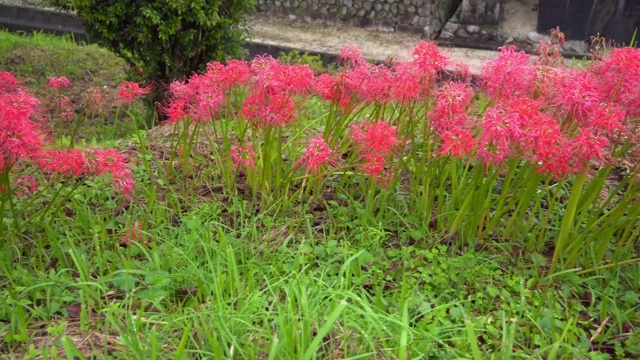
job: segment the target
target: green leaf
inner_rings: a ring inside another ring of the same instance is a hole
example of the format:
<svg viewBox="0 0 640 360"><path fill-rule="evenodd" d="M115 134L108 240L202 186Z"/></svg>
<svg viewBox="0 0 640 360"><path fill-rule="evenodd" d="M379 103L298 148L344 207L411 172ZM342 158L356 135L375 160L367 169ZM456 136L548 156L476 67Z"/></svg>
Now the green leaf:
<svg viewBox="0 0 640 360"><path fill-rule="evenodd" d="M134 277L130 274L126 273L119 273L112 281L113 284L121 290L124 291L131 291L135 286L135 281Z"/></svg>
<svg viewBox="0 0 640 360"><path fill-rule="evenodd" d="M150 287L163 288L167 286L171 283L171 278L169 273L165 271L157 271L148 273L145 277L145 284Z"/></svg>
<svg viewBox="0 0 640 360"><path fill-rule="evenodd" d="M150 288L142 291L138 294L138 298L142 300L155 301L167 296L167 291L164 290L159 288Z"/></svg>

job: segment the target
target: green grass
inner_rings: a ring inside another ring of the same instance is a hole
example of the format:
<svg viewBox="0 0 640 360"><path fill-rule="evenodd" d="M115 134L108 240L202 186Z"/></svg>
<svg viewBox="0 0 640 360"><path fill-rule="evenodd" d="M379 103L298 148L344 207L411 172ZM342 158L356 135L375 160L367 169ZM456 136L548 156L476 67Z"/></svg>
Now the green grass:
<svg viewBox="0 0 640 360"><path fill-rule="evenodd" d="M75 85L76 95L90 87L102 87L114 88L125 79L125 63L114 55L96 45L87 45L79 44L69 37L58 37L37 33L20 36L0 30L0 71L9 71L24 81L24 85L28 86L35 94L42 95L48 83L48 78L52 76L66 76Z"/></svg>
<svg viewBox="0 0 640 360"><path fill-rule="evenodd" d="M238 194L208 187L204 178L181 192L163 185L157 154L140 152L131 146L138 197L129 205L116 202L99 182L84 182L63 208L46 216L10 241L0 237L0 352L9 358L201 359L616 359L640 357L640 310L640 266L597 269L582 275L579 269L563 269L547 277L551 254L525 253L518 244L488 241L460 249L432 233L420 214L404 218L391 211L385 216L372 217L360 203L340 194L321 203L279 212L260 210ZM122 77L120 61L95 46L80 47L68 41L37 35L31 38L0 33L0 69L14 72L37 89L48 75L67 75L80 89L104 82L115 87ZM144 230L132 238L126 231L139 223ZM118 137L114 134L97 144L110 145ZM83 56L86 62L64 60Z"/></svg>
<svg viewBox="0 0 640 360"><path fill-rule="evenodd" d="M178 215L175 224L166 223L168 208L137 205L111 220L109 206L102 207L88 197L73 202L74 217L59 216L46 225L46 241L5 250L0 311L3 353L51 354L64 335L84 354L99 353L99 357L137 359L168 358L267 358L292 359L377 358L381 359L436 358L451 359L572 358L621 358L638 353L637 316L640 270L629 267L614 272L600 271L582 278L572 269L559 275L551 286L548 278L541 277L547 260L540 254L519 254L508 244L460 251L442 244L418 231L420 224L376 224L365 218L357 218L358 205L327 209L329 218L319 225L306 211L279 216L256 214L238 199L223 203L214 198L190 212ZM123 231L134 221L144 222L144 236L129 246L122 246ZM588 341L606 320L593 345Z"/></svg>

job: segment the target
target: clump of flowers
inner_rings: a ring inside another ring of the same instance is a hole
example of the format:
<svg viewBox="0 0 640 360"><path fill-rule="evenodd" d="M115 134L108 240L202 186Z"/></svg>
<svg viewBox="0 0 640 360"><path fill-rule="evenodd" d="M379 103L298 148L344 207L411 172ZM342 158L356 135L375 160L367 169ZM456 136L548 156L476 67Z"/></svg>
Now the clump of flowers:
<svg viewBox="0 0 640 360"><path fill-rule="evenodd" d="M13 76L5 73L1 75L0 79L8 85L0 91L0 171L3 175L4 186L9 181L11 169L30 167L34 167L45 174L57 174L77 178L85 176L100 176L107 173L111 174L113 188L127 198L131 198L133 191L133 178L124 155L112 149L90 149L82 151L77 149L59 150L53 148L47 139L45 126L41 120L41 115L39 111L41 105L40 101L21 87L17 86L17 82ZM67 83L66 78L52 78L54 87L59 88L65 87ZM69 107L67 116L71 116L70 100L63 96L62 101L64 107Z"/></svg>
<svg viewBox="0 0 640 360"><path fill-rule="evenodd" d="M386 168L385 163L392 151L399 143L396 133L396 129L383 121L373 122L358 122L352 125L350 133L351 138L356 144L361 154L362 163L361 167L364 173L376 179L381 179L383 173Z"/></svg>

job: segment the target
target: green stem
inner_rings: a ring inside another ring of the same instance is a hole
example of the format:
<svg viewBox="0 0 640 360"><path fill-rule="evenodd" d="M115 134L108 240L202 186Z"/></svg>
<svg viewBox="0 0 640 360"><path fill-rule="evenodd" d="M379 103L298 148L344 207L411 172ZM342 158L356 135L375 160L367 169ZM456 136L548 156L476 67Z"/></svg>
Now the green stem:
<svg viewBox="0 0 640 360"><path fill-rule="evenodd" d="M571 189L571 193L561 224L560 232L556 240L556 244L552 263L549 272L551 274L555 272L561 255L568 246L569 235L574 226L574 221L579 200L582 194L582 189L587 179L586 174L582 174L577 177Z"/></svg>

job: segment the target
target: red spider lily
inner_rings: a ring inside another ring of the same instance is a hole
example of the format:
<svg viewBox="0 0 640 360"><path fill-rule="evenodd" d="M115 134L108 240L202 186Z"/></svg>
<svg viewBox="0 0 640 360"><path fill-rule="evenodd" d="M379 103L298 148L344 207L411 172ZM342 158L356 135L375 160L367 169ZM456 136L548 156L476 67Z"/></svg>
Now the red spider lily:
<svg viewBox="0 0 640 360"><path fill-rule="evenodd" d="M533 113L527 118L527 122L523 124L523 128L526 133L526 140L520 143L519 145L524 157L531 160L535 163L542 161L550 156L554 157L559 151L558 149L564 145L566 141L562 133L560 126L556 120L544 114L538 112L537 114Z"/></svg>
<svg viewBox="0 0 640 360"><path fill-rule="evenodd" d="M351 137L357 144L361 151L368 153L377 153L385 157L399 142L396 135L396 129L385 122L380 121L375 123L361 122L354 123L351 127Z"/></svg>
<svg viewBox="0 0 640 360"><path fill-rule="evenodd" d="M165 112L169 118L167 122L171 123L188 116L195 121L202 122L209 122L217 115L221 107L225 102L224 90L220 85L216 71L212 69L222 65L213 63L209 65L210 71L204 74L195 74L190 78L188 83L185 83L176 81L170 84L168 91L168 105L161 107L161 111Z"/></svg>
<svg viewBox="0 0 640 360"><path fill-rule="evenodd" d="M455 63L454 66L453 73L451 74L454 80L457 81L467 84L469 84L473 78L473 75L469 67L465 64L459 63Z"/></svg>
<svg viewBox="0 0 640 360"><path fill-rule="evenodd" d="M477 157L487 164L496 164L505 160L516 148L525 135L523 128L523 118L517 112L511 111L507 111L501 108L490 108L486 110L481 124L482 132L479 138Z"/></svg>
<svg viewBox="0 0 640 360"><path fill-rule="evenodd" d="M572 140L573 149L573 153L580 169L584 169L593 159L605 163L609 162L605 156L609 144L607 137L597 135L592 131L588 129L581 129L579 134Z"/></svg>
<svg viewBox="0 0 640 360"><path fill-rule="evenodd" d="M167 93L171 99L186 100L194 95L196 91L191 83L189 83L178 81L173 81L168 85ZM196 76L198 75L193 75Z"/></svg>
<svg viewBox="0 0 640 360"><path fill-rule="evenodd" d="M119 96L122 101L127 104L133 102L133 100L140 97L151 93L153 88L152 84L146 87L140 87L139 83L124 81L126 82L121 83L119 91Z"/></svg>
<svg viewBox="0 0 640 360"><path fill-rule="evenodd" d="M174 123L181 120L189 115L187 111L188 107L187 101L183 99L174 99L169 102L169 105L165 107L161 105L160 110L167 115L166 123Z"/></svg>
<svg viewBox="0 0 640 360"><path fill-rule="evenodd" d="M351 101L351 97L345 89L344 82L344 73L339 74L335 77L325 73L319 75L312 86L315 93L319 95L324 100L331 101L344 109L347 108Z"/></svg>
<svg viewBox="0 0 640 360"><path fill-rule="evenodd" d="M39 102L36 98L22 90L18 89L14 92L10 93L0 93L0 156L3 160L0 169L1 170L6 166L10 166L22 158L37 158L37 154L43 143L41 137L38 127L32 120Z"/></svg>
<svg viewBox="0 0 640 360"><path fill-rule="evenodd" d="M207 76L214 78L217 83L220 84L222 89L225 90L235 85L241 85L246 83L251 77L251 71L247 62L240 60L228 60L225 66L219 62L214 62L207 64Z"/></svg>
<svg viewBox="0 0 640 360"><path fill-rule="evenodd" d="M72 149L64 151L50 150L41 151L38 158L38 163L40 168L43 172L51 174L55 173L74 177L95 175L99 176L109 172L112 176L112 187L117 191L123 194L127 198L131 198L133 191L134 181L124 155L113 149L105 149L96 148L83 151L76 149Z"/></svg>
<svg viewBox="0 0 640 360"><path fill-rule="evenodd" d="M322 165L326 163L332 166L337 166L337 161L333 153L333 151L325 141L322 135L320 135L313 138L309 143L304 153L294 166L295 168L300 164L305 164L306 168L305 173L307 174L311 173L318 174L322 168Z"/></svg>
<svg viewBox="0 0 640 360"><path fill-rule="evenodd" d="M347 74L352 83L350 86L356 90L359 98L365 102L374 103L386 103L391 100L389 95L390 91L390 86L393 81L393 76L388 68L384 66L370 66L360 65L349 70Z"/></svg>
<svg viewBox="0 0 640 360"><path fill-rule="evenodd" d="M257 128L277 126L275 127L283 127L292 122L295 118L293 102L288 94L284 93L269 96L263 91L256 91L247 97L244 101L243 107L241 114Z"/></svg>
<svg viewBox="0 0 640 360"><path fill-rule="evenodd" d="M241 165L246 168L253 169L255 165L254 166L254 161L255 153L252 148L245 148L238 146L234 146L231 150L231 157L234 163L234 173L238 168Z"/></svg>
<svg viewBox="0 0 640 360"><path fill-rule="evenodd" d="M363 161L361 167L364 173L370 176L375 178L379 178L385 169L385 160L383 156L379 153L375 152L365 153L363 156Z"/></svg>
<svg viewBox="0 0 640 360"><path fill-rule="evenodd" d="M279 77L275 80L280 83L275 87L282 91L294 94L305 94L311 87L313 83L315 75L312 69L307 65L290 65L284 64L280 66L280 70Z"/></svg>
<svg viewBox="0 0 640 360"><path fill-rule="evenodd" d="M64 96L59 99L59 106L61 110L61 114L63 118L69 122L71 122L73 118L74 113L73 112L73 104L70 98Z"/></svg>
<svg viewBox="0 0 640 360"><path fill-rule="evenodd" d="M84 94L85 104L90 107L95 109L99 108L103 105L104 101L104 95L99 88L92 87L87 89Z"/></svg>
<svg viewBox="0 0 640 360"><path fill-rule="evenodd" d="M454 129L446 131L441 135L442 147L441 145L440 154L445 155L449 155L455 157L463 157L471 154L474 147L474 141L472 135L468 130L460 128L454 128Z"/></svg>
<svg viewBox="0 0 640 360"><path fill-rule="evenodd" d="M558 47L549 41L545 42L541 41L538 46L537 51L538 55L538 59L536 61L537 65L554 67L560 65L562 65L563 61Z"/></svg>
<svg viewBox="0 0 640 360"><path fill-rule="evenodd" d="M18 81L17 80L12 73L4 71L0 71L0 93L7 92L14 90L17 88Z"/></svg>
<svg viewBox="0 0 640 360"><path fill-rule="evenodd" d="M93 173L99 176L109 172L112 176L112 187L126 198L132 198L134 187L134 181L132 175L125 157L123 154L113 149L106 149L95 148L86 151L88 160Z"/></svg>
<svg viewBox="0 0 640 360"><path fill-rule="evenodd" d="M49 79L48 86L51 88L59 89L63 89L72 87L72 85L68 78L64 76L60 76L58 77L50 77Z"/></svg>
<svg viewBox="0 0 640 360"><path fill-rule="evenodd" d="M507 144L486 139L484 139L479 145L475 156L482 161L485 165L496 165L501 163L511 154L511 150Z"/></svg>
<svg viewBox="0 0 640 360"><path fill-rule="evenodd" d="M211 87L207 89L203 89L199 91L194 100L194 102L190 108L190 116L196 121L205 123L208 122L216 116L219 110L220 106L224 103L225 99L223 91L218 88Z"/></svg>
<svg viewBox="0 0 640 360"><path fill-rule="evenodd" d="M71 149L66 151L50 150L44 150L39 153L38 160L38 164L42 172L49 174L59 174L68 176L79 177L85 175L89 175L90 171L90 166L85 155L85 153L78 149Z"/></svg>
<svg viewBox="0 0 640 360"><path fill-rule="evenodd" d="M282 93L297 94L305 94L310 89L314 79L315 74L308 65L295 65L283 64L269 56L256 57L251 63L250 68L254 74L253 81L253 86L255 91L264 92L270 95L274 95Z"/></svg>
<svg viewBox="0 0 640 360"><path fill-rule="evenodd" d="M603 97L611 101L619 104L628 110L631 116L636 116L640 115L640 49L626 47L614 49L611 53L608 58L601 62L595 62L591 67L591 71L597 76L599 87Z"/></svg>
<svg viewBox="0 0 640 360"><path fill-rule="evenodd" d="M422 82L429 87L440 71L442 71L448 65L448 61L447 57L443 55L435 44L431 42L420 42L412 52L414 59L411 63L418 70L416 75L421 77L421 82Z"/></svg>
<svg viewBox="0 0 640 360"><path fill-rule="evenodd" d="M38 185L36 180L34 176L30 176L24 175L26 176L21 176L15 179L14 182L13 188L18 196L25 196L34 193L37 189Z"/></svg>
<svg viewBox="0 0 640 360"><path fill-rule="evenodd" d="M363 59L361 51L354 45L352 45L343 47L340 51L339 59L337 60L346 66L356 66L361 65L366 63L366 59Z"/></svg>
<svg viewBox="0 0 640 360"><path fill-rule="evenodd" d="M580 124L585 125L590 115L599 105L604 100L599 91L595 76L590 73L583 70L565 68L553 71L545 81L550 81L545 92L545 99L549 102L554 105Z"/></svg>
<svg viewBox="0 0 640 360"><path fill-rule="evenodd" d="M589 114L589 118L587 122L586 127L591 129L595 132L602 132L608 136L613 136L618 133L628 133L629 131L623 125L627 116L628 111L623 111L618 105L611 103L603 103L593 109L592 114Z"/></svg>
<svg viewBox="0 0 640 360"><path fill-rule="evenodd" d="M536 154L535 159L538 173L551 174L556 179L561 178L571 173L576 169L571 165L572 155L569 142L564 140L559 144L554 145L542 152Z"/></svg>
<svg viewBox="0 0 640 360"><path fill-rule="evenodd" d="M430 113L432 127L440 134L454 129L458 129L466 126L469 119L468 111L472 106L472 101L475 94L472 88L463 83L457 82L449 82L441 86L436 95L435 100L435 104Z"/></svg>
<svg viewBox="0 0 640 360"><path fill-rule="evenodd" d="M415 76L415 68L406 63L402 63L394 66L389 85L389 99L402 103L409 101L415 101L419 100L424 96L424 92L419 80L419 77Z"/></svg>
<svg viewBox="0 0 640 360"><path fill-rule="evenodd" d="M487 62L483 67L481 72L485 91L495 99L501 99L509 97L527 96L531 94L534 88L536 75L536 69L530 65L530 56L522 51L517 53L514 45L510 47L500 47L501 52L497 59Z"/></svg>
<svg viewBox="0 0 640 360"><path fill-rule="evenodd" d="M133 189L133 178L123 155L114 150L91 149L85 152L75 149L64 151L51 150L43 149L44 142L42 139L43 135L33 120L36 116L36 108L39 104L39 100L17 87L12 93L0 93L0 172L20 160L27 160L39 167L42 172L49 174L55 173L69 176L100 175L109 171L113 176L113 187L121 192L126 196L131 196Z"/></svg>

